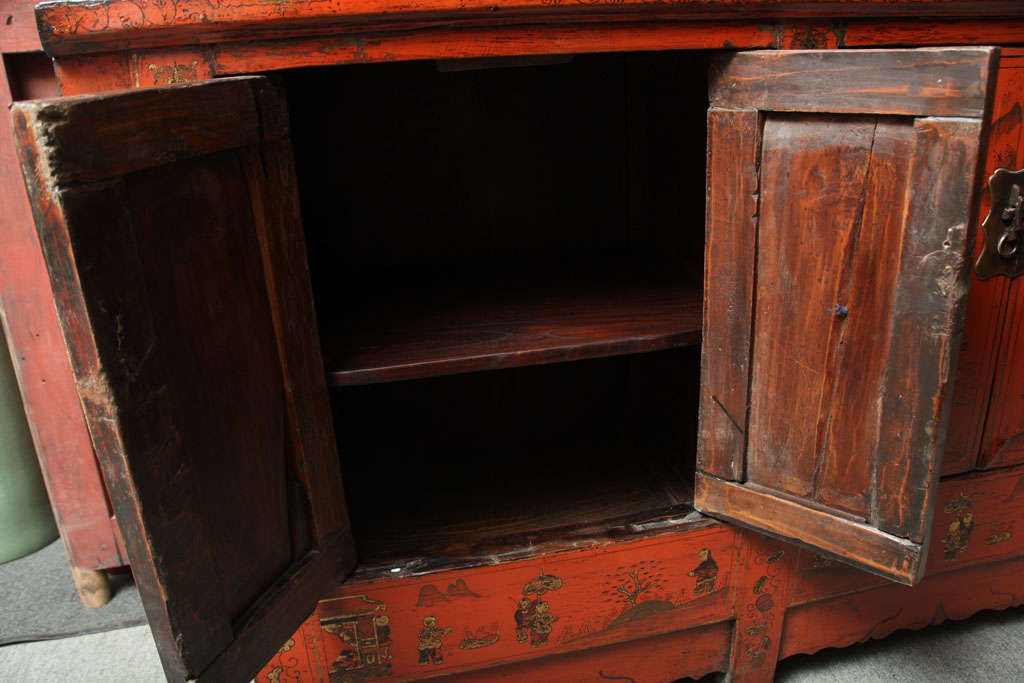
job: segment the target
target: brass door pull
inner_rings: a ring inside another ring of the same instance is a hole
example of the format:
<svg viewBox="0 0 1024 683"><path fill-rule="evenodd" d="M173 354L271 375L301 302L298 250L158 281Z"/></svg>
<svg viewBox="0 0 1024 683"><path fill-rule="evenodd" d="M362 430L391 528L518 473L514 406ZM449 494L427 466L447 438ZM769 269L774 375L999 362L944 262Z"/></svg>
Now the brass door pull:
<svg viewBox="0 0 1024 683"><path fill-rule="evenodd" d="M988 180L991 199L991 209L982 224L984 244L976 264L976 271L980 280L999 275L1015 278L1024 272L1024 249L1021 245L1024 227L1024 169L1016 171L997 169Z"/></svg>

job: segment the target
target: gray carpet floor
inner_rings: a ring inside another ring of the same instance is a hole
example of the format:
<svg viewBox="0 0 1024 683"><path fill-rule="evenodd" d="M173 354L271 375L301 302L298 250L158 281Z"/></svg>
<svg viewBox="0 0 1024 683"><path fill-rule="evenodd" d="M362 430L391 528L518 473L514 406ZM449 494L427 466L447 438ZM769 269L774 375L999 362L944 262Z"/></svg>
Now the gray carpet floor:
<svg viewBox="0 0 1024 683"><path fill-rule="evenodd" d="M776 681L787 683L817 683L826 681L840 683L1009 683L1024 681L1024 607L998 612L982 612L966 620L949 622L917 631L902 631L883 639L840 649L827 649L813 655L798 655L779 662Z"/></svg>
<svg viewBox="0 0 1024 683"><path fill-rule="evenodd" d="M997 613L982 613L968 620L931 627L918 632L900 632L886 639L846 648L825 650L815 655L792 657L778 664L777 683L1011 683L1024 680L1024 608ZM146 626L64 639L0 647L0 680L99 683L159 683L164 680L153 641ZM721 675L702 679L702 683L722 680Z"/></svg>
<svg viewBox="0 0 1024 683"><path fill-rule="evenodd" d="M89 611L78 603L62 549L59 542L21 561L18 568L0 564L0 642L25 641L33 632L50 639L0 646L0 681L111 683L158 683L164 680L153 641L147 626L124 627L144 622L138 596L128 578L117 580L118 590L109 606ZM779 663L776 679L779 683L1007 683L1024 681L1024 607L1000 612L984 612L964 621L948 623L913 632L900 632L885 639L841 649L828 649L814 655L793 657ZM721 676L703 678L701 683L721 680ZM61 637L69 633L87 634Z"/></svg>
<svg viewBox="0 0 1024 683"><path fill-rule="evenodd" d="M153 639L146 625L62 639L10 645L0 647L0 681L60 683L161 683L165 682Z"/></svg>
<svg viewBox="0 0 1024 683"><path fill-rule="evenodd" d="M63 544L58 540L38 551L23 558L0 565L0 645L65 637L141 625L146 623L141 603L130 574L111 575L111 586L114 594L111 602L101 608L91 609L84 607L78 598L71 576Z"/></svg>

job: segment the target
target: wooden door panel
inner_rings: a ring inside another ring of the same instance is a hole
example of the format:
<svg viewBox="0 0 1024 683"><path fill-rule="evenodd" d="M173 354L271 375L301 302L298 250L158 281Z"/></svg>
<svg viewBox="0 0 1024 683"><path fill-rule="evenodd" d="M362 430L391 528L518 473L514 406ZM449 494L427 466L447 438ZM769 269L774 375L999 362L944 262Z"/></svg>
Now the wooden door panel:
<svg viewBox="0 0 1024 683"><path fill-rule="evenodd" d="M770 115L764 124L762 206L759 234L758 279L751 400L750 447L747 457L748 478L770 487L836 507L865 519L870 456L877 430L877 413L864 413L863 407L877 395L884 376L885 339L891 313L891 290L876 285L888 277L895 258L874 247L899 238L901 208L914 126L870 117L797 117ZM837 305L858 313L846 318Z"/></svg>
<svg viewBox="0 0 1024 683"><path fill-rule="evenodd" d="M698 509L795 541L910 584L920 577L945 431L970 269L970 223L992 49L969 49L842 52L797 51L735 54L713 72L709 136L709 187L699 473L696 496Z"/></svg>
<svg viewBox="0 0 1024 683"><path fill-rule="evenodd" d="M233 577L223 584L218 596L229 614L240 616L252 594L272 582L291 560L286 489L280 485L286 478L283 386L258 248L252 234L248 192L236 153L228 151L135 172L124 177L125 196L133 224L140 279L136 286L170 306L153 317L152 341L179 340L163 349L165 365L175 370L163 375L166 408L181 446L179 466L195 471L194 501L209 538L209 551L218 575ZM166 230L167 225L196 226L184 233ZM145 433L139 435L140 447L151 437Z"/></svg>
<svg viewBox="0 0 1024 683"><path fill-rule="evenodd" d="M313 317L283 96L263 78L240 78L187 86L21 103L13 111L23 169L80 398L164 667L170 680L250 678L313 608L317 598L354 565L354 558Z"/></svg>

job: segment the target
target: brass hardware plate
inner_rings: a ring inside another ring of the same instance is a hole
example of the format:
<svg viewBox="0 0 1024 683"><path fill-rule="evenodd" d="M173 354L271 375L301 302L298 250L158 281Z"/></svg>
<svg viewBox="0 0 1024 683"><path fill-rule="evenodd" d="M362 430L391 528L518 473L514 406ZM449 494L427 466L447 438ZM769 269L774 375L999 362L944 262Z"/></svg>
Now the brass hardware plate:
<svg viewBox="0 0 1024 683"><path fill-rule="evenodd" d="M991 208L982 225L984 240L983 248L976 264L976 272L979 278L984 280L999 275L1014 278L1024 273L1024 169L1016 171L1001 168L996 170L988 180L991 199Z"/></svg>

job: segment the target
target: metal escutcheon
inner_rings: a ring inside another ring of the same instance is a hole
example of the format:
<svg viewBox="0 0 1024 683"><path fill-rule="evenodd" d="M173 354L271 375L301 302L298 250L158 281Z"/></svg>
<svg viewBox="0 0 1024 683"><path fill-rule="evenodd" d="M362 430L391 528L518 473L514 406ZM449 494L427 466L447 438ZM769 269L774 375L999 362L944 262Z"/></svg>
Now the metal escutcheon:
<svg viewBox="0 0 1024 683"><path fill-rule="evenodd" d="M975 267L979 279L986 279L999 275L1014 278L1024 273L1024 247L1021 243L1024 238L1024 169L1015 171L1000 168L993 173L988 182L991 198L991 209L982 224L984 243Z"/></svg>

